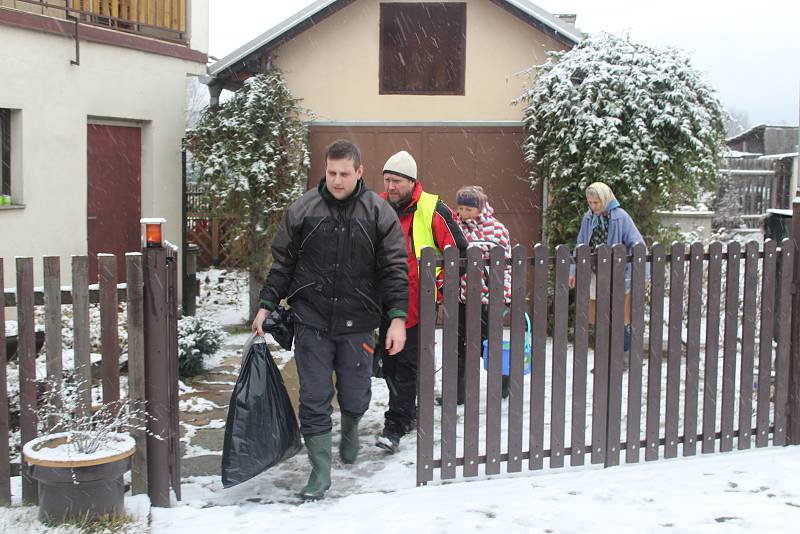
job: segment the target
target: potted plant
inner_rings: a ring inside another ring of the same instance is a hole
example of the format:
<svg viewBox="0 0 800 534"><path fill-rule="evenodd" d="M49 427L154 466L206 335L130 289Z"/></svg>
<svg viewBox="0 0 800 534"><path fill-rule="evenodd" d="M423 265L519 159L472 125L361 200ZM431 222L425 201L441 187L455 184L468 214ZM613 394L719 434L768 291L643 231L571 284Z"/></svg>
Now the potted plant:
<svg viewBox="0 0 800 534"><path fill-rule="evenodd" d="M44 433L23 446L23 457L29 468L29 473L38 483L39 507L39 519L49 524L58 524L67 521L90 521L105 516L116 516L123 513L125 488L122 475L130 468L130 458L135 451L135 440L127 433L132 429L144 429L147 414L127 400L105 403L85 414L79 408L80 401L77 392L81 387L62 388L59 381L47 381L46 393L36 413Z"/></svg>

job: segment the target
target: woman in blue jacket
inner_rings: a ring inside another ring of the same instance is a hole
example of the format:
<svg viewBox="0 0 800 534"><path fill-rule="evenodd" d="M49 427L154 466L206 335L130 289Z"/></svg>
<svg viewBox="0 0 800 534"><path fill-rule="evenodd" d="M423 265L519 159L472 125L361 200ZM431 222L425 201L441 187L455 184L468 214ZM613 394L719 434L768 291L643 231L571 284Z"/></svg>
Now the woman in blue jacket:
<svg viewBox="0 0 800 534"><path fill-rule="evenodd" d="M645 242L631 217L620 205L609 186L601 182L596 182L588 186L585 193L587 202L590 208L583 217L577 241L578 245L588 245L591 253L595 253L598 246L605 244L612 246L620 243L626 245L627 255L631 254L633 245ZM624 350L628 352L630 343L631 301L630 292L630 263L626 270L625 320L625 337ZM593 272L590 284L589 323L594 325L596 312L596 276ZM575 287L574 269L569 281L570 287Z"/></svg>

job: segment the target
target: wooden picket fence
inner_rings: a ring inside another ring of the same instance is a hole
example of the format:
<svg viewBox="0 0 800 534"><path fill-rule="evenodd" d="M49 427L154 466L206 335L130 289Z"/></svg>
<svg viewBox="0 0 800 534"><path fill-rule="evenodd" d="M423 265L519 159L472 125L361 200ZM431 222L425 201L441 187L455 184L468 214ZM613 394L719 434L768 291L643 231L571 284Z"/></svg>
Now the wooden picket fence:
<svg viewBox="0 0 800 534"><path fill-rule="evenodd" d="M166 332L175 330L176 318L174 310L176 280L174 263L148 261L147 256L156 252L126 253L127 283L118 285L117 261L113 254L98 254L99 287L95 290L89 283L89 256L71 257L71 287L62 289L59 256L43 257L43 290L34 288L34 260L30 257L16 257L16 291L4 291L4 306L0 307L0 386L0 436L8 436L9 420L7 385L7 364L5 324L5 307L16 307L18 339L17 358L19 372L21 445L37 437L37 381L36 360L34 306L44 306L45 318L46 374L49 383L63 378L62 329L62 305L72 305L74 345L74 374L77 383L92 384L90 337L90 304L100 304L101 379L102 403L120 401L120 357L118 303L127 303L128 361L128 399L136 406L144 406L151 415L159 408L159 420L148 423L148 431L166 438L154 444L144 430L131 430L137 447L131 463L133 494L149 492L153 498L152 485L168 486L177 479L176 493L180 498L177 452L167 460L167 453L158 449L177 450L177 340L155 328L146 329L148 322L162 324ZM4 438L0 445L0 505L10 505L10 466L8 441ZM24 461L20 460L23 503L37 502L37 488ZM149 387L153 375L166 377L173 382L162 395L174 392L173 398L154 403ZM78 409L86 413L92 409L92 388L81 388ZM154 349L162 347L158 360L145 362ZM159 299L159 289L147 289L154 285L160 286L168 296ZM169 403L172 407L164 417L162 404ZM0 281L3 281L3 261L0 257Z"/></svg>
<svg viewBox="0 0 800 534"><path fill-rule="evenodd" d="M478 476L481 464L485 475L521 471L525 462L529 470L557 467L590 464L619 465L622 452L627 463L685 456L703 454L800 442L800 346L797 342L797 323L792 325L794 285L796 281L795 242L787 239L780 245L768 240L760 251L757 243L712 243L705 251L701 244L673 244L669 253L662 244L635 246L629 257L624 246L600 246L593 255L585 245L572 252L566 244L556 248L554 257L540 244L529 258L525 246L512 249L512 300L510 306L510 395L507 401L501 399L503 324L503 272L508 264L500 247L491 251L488 267L477 248L469 248L464 262L453 247L437 258L433 249L424 249L420 263L420 351L418 377L417 483L426 484L438 469L441 480ZM466 391L462 423L456 403L459 281L459 269L466 272ZM488 337L488 371L481 372L480 279L486 268L489 274ZM444 267L440 363L436 358L436 267ZM630 265L630 370L624 370L626 269ZM525 311L532 317L532 373L524 376ZM588 312L592 271L596 273L597 309L592 351ZM443 400L440 413L435 413L434 397L439 373ZM575 265L574 307L570 307L570 266ZM796 417L787 435L787 418Z"/></svg>

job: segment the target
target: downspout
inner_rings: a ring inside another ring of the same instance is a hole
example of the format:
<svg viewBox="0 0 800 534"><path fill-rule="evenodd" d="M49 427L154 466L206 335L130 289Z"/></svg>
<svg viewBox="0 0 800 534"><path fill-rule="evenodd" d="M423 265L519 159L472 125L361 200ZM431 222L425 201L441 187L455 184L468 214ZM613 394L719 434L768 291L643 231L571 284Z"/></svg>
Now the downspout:
<svg viewBox="0 0 800 534"><path fill-rule="evenodd" d="M216 80L207 84L210 97L210 107L219 106L219 98L223 89L223 84L216 81Z"/></svg>

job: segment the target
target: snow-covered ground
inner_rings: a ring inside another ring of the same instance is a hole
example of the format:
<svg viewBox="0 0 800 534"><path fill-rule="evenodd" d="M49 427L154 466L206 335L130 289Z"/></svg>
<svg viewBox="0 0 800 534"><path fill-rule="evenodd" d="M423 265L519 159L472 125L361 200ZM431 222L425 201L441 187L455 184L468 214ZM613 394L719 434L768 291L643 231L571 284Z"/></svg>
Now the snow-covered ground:
<svg viewBox="0 0 800 534"><path fill-rule="evenodd" d="M366 459L349 468L336 466L330 497L323 501L298 505L273 502L256 497L269 485L301 480L303 473L294 473L295 466L275 468L284 476L261 478L226 491L214 503L207 500L215 481L197 481L184 487L186 503L170 509L151 509L153 533L243 533L273 531L342 533L535 532L574 533L602 532L739 533L786 533L795 531L800 517L800 449L796 447L758 450L610 468L584 468L498 476L488 480L414 488L412 456L408 449L398 456L378 459L370 450ZM361 493L340 497L341 487L354 479L370 486Z"/></svg>

